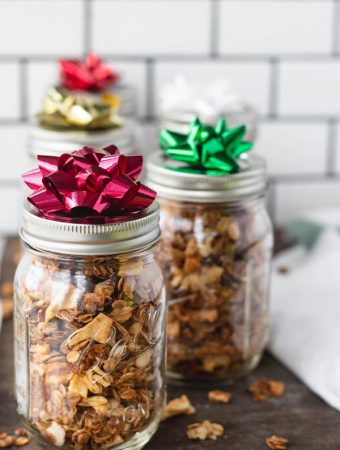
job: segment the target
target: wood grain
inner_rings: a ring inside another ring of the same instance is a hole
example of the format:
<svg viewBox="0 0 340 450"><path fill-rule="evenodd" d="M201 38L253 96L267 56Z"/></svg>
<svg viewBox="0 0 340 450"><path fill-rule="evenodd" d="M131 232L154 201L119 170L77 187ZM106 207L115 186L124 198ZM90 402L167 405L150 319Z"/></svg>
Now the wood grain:
<svg viewBox="0 0 340 450"><path fill-rule="evenodd" d="M190 387L169 387L167 398L171 399L184 393L188 395L197 411L195 416L175 417L161 424L157 433L145 448L147 450L198 450L202 449L217 450L266 450L265 439L273 434L289 438L289 450L340 450L340 415L312 393L289 372L270 356L266 354L259 368L248 378L226 387L234 395L229 405L217 405L207 401L207 392L216 387L212 384L201 390ZM14 394L13 363L13 332L11 320L3 324L0 341L0 431L13 431L19 424L19 419L16 413ZM247 384L261 377L268 377L286 382L286 393L282 399L269 399L264 402L256 403L246 391ZM207 441L203 442L189 441L186 437L186 426L191 423L205 419L221 423L225 428L225 436L216 441ZM0 280L8 280L13 275L12 251L14 243L9 242ZM35 450L39 448L35 441L22 448L29 450Z"/></svg>

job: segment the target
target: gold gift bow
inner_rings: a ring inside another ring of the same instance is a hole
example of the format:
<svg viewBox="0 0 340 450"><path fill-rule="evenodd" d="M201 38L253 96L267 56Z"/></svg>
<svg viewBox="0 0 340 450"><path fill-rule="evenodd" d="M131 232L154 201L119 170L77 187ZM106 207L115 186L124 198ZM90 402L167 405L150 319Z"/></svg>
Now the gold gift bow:
<svg viewBox="0 0 340 450"><path fill-rule="evenodd" d="M41 125L53 128L94 130L121 127L123 123L122 119L118 116L117 112L120 105L120 98L109 93L100 94L99 101L88 96L76 95L63 88L57 87L49 89L44 99L44 109L38 116Z"/></svg>

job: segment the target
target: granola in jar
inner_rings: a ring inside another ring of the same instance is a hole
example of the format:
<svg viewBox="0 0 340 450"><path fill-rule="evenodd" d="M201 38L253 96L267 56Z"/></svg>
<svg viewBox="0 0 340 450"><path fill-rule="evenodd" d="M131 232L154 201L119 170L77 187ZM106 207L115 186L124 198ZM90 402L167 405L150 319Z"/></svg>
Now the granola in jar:
<svg viewBox="0 0 340 450"><path fill-rule="evenodd" d="M266 186L265 167L261 158L255 155L244 158L240 172L227 176L210 176L176 172L158 155L151 155L148 165L148 184L157 189L161 206L161 225L162 235L158 255L169 291L168 336L167 359L170 380L218 380L223 381L236 378L249 372L258 364L268 339L268 291L272 241L272 228L264 205L264 194Z"/></svg>
<svg viewBox="0 0 340 450"><path fill-rule="evenodd" d="M15 313L16 391L19 412L27 429L44 447L70 449L138 449L143 447L157 429L164 402L165 328L165 290L161 271L153 256L158 238L158 206L156 204L134 218L127 224L88 225L58 224L59 233L52 237L54 223L37 217L27 210L22 235L26 245L25 253L17 271L15 283ZM60 247L60 252L52 251L56 245Z"/></svg>

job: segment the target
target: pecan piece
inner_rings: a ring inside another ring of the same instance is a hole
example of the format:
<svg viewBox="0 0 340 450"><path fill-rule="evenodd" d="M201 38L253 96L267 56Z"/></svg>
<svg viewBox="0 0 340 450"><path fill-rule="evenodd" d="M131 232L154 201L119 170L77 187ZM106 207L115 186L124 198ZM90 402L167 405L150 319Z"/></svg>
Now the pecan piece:
<svg viewBox="0 0 340 450"><path fill-rule="evenodd" d="M226 404L230 402L231 398L231 394L229 392L218 390L213 390L208 393L208 397L209 401L216 403L222 403Z"/></svg>
<svg viewBox="0 0 340 450"><path fill-rule="evenodd" d="M163 421L171 417L184 414L185 415L193 415L196 411L192 405L189 399L186 395L182 395L182 396L174 399L168 402L164 408L161 419Z"/></svg>
<svg viewBox="0 0 340 450"><path fill-rule="evenodd" d="M22 446L27 445L30 441L31 440L27 437L25 436L21 436L17 438L15 438L14 443L14 445L18 446Z"/></svg>
<svg viewBox="0 0 340 450"><path fill-rule="evenodd" d="M273 450L286 450L288 447L288 441L286 438L280 437L274 435L266 439L266 443L269 448Z"/></svg>
<svg viewBox="0 0 340 450"><path fill-rule="evenodd" d="M197 423L192 424L187 427L187 437L190 439L206 440L208 439L215 440L219 437L223 435L224 431L224 427L220 424L216 423L212 423L208 420L204 420L203 422Z"/></svg>
<svg viewBox="0 0 340 450"><path fill-rule="evenodd" d="M256 401L261 401L265 400L269 397L276 397L278 398L283 396L285 388L285 386L283 382L273 380L264 378L252 383L248 386L248 390L253 396Z"/></svg>

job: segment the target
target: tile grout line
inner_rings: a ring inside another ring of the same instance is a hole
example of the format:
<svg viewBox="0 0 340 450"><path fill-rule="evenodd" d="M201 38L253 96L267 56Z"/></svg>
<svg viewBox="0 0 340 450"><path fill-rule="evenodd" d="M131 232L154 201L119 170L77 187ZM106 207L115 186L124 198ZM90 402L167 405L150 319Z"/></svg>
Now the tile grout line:
<svg viewBox="0 0 340 450"><path fill-rule="evenodd" d="M155 60L152 58L148 58L145 60L147 69L146 76L146 89L145 93L146 99L145 97L146 105L146 115L145 120L152 120L155 114L154 110L155 102L155 91L154 87L155 77L155 64L154 66Z"/></svg>
<svg viewBox="0 0 340 450"><path fill-rule="evenodd" d="M212 58L217 58L218 54L219 44L219 18L220 4L220 0L210 0L210 56Z"/></svg>
<svg viewBox="0 0 340 450"><path fill-rule="evenodd" d="M83 0L83 9L84 7L83 14L83 47L85 55L90 51L92 50L92 19L93 21L92 12L92 1L90 0Z"/></svg>
<svg viewBox="0 0 340 450"><path fill-rule="evenodd" d="M123 61L139 62L149 58L163 62L208 62L216 59L221 62L242 62L252 64L263 62L270 62L274 60L285 62L295 62L304 63L317 62L321 63L333 61L339 62L340 58L340 52L333 55L329 54L282 54L278 55L266 54L219 54L212 58L210 54L157 54L153 55L143 54L128 54L106 53L101 53L101 58L112 59ZM0 55L0 62L18 62L23 58L32 62L53 62L60 57L60 54L42 54L38 55L30 54L14 54ZM80 56L76 54L67 56L70 58ZM91 0L86 0L87 3L92 4Z"/></svg>
<svg viewBox="0 0 340 450"><path fill-rule="evenodd" d="M20 123L25 122L28 117L28 78L27 74L28 64L28 59L22 58L19 63L19 81L20 103Z"/></svg>
<svg viewBox="0 0 340 450"><path fill-rule="evenodd" d="M269 116L272 118L276 118L278 115L278 97L279 91L278 93L279 85L279 63L277 58L273 58L270 62L271 66L269 93L269 106L268 104L269 112Z"/></svg>
<svg viewBox="0 0 340 450"><path fill-rule="evenodd" d="M339 29L340 11L340 7L339 0L333 0L333 5L332 26L332 56L339 56Z"/></svg>
<svg viewBox="0 0 340 450"><path fill-rule="evenodd" d="M318 116L301 114L297 115L279 115L274 117L269 114L260 115L260 123L272 122L279 123L294 123L297 125L303 122L309 124L322 123L326 123L332 120L336 122L340 121L340 115L326 115ZM17 125L21 124L23 119L0 118L0 126ZM147 115L141 119L149 122L153 120L154 116ZM152 101L149 101L147 95L145 95L146 100L147 98L147 103L152 105ZM144 62L147 64L147 61Z"/></svg>
<svg viewBox="0 0 340 450"><path fill-rule="evenodd" d="M326 152L326 175L329 177L334 177L336 174L336 166L335 168L336 160L336 153L337 131L337 121L334 119L330 119L328 122L328 144Z"/></svg>

